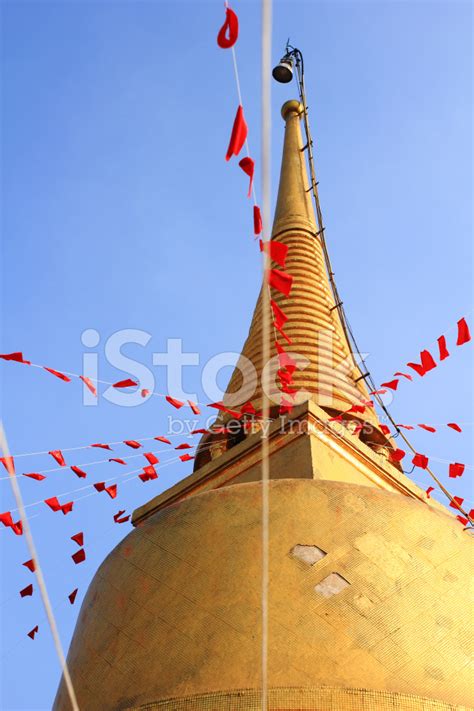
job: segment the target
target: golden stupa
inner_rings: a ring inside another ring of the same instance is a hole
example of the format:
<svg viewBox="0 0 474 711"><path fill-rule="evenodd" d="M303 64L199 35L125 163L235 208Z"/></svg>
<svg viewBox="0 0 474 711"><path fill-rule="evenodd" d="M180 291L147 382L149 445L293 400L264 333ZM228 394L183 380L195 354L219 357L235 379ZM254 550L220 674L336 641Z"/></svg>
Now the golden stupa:
<svg viewBox="0 0 474 711"><path fill-rule="evenodd" d="M81 711L143 710L182 711L263 711L326 711L432 711L468 709L472 696L469 653L474 639L469 591L472 540L449 511L431 499L386 458L387 442L371 409L361 417L371 425L371 434L335 427L332 418L368 396L362 375L352 355L332 297L309 193L300 126L301 105L294 100L283 107L286 130L278 199L272 237L289 245L286 270L295 277L291 297L279 302L289 317L285 330L293 341L292 349L308 360L293 376L298 389L307 393L286 419L275 418L269 430L268 656L265 682L262 676L262 504L261 432L248 429L237 437L224 434L204 435L192 474L133 513L135 528L110 554L99 569L84 600L68 656L68 663ZM262 303L259 299L243 354L262 373ZM241 388L245 358L233 374L224 402L235 406L235 391L244 403L250 398ZM55 711L71 709L65 685L61 683L54 706ZM251 399L259 407L261 389Z"/></svg>

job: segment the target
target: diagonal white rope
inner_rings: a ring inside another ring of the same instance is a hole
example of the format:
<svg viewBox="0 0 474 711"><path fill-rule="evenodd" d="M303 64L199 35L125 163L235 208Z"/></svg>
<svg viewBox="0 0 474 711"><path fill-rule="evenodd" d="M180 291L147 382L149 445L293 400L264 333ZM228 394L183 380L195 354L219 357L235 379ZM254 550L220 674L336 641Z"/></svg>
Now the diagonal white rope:
<svg viewBox="0 0 474 711"><path fill-rule="evenodd" d="M31 558L35 561L36 567L35 573L48 620L51 630L55 647L62 671L73 711L79 711L79 707L64 653L59 635L58 629L48 594L45 581L38 557L35 544L29 524L18 482L15 477L11 477L11 484L13 492L18 508L26 540ZM9 449L7 440L2 421L0 423L0 448L5 457L9 456Z"/></svg>
<svg viewBox="0 0 474 711"><path fill-rule="evenodd" d="M261 133L262 137L261 160L262 209L263 237L267 239L270 233L271 213L271 59L272 37L272 0L262 0L261 92ZM269 583L269 484L270 474L268 428L263 428L261 441L262 453L262 589L261 593L262 613L262 646L261 651L262 695L262 711L267 711L268 705L268 630L269 626L268 613ZM264 365L270 360L270 297L268 280L269 258L267 252L263 251L264 287L262 291L262 352ZM264 423L269 419L270 405L266 387L262 384L263 399L262 404L262 412Z"/></svg>

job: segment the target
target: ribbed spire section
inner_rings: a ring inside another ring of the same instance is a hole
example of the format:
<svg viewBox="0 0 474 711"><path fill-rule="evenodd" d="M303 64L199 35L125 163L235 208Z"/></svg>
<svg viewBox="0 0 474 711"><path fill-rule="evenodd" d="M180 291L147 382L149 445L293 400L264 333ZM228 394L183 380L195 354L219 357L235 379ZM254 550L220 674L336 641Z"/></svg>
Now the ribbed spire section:
<svg viewBox="0 0 474 711"><path fill-rule="evenodd" d="M286 124L280 182L272 235L272 239L288 246L285 271L294 278L289 298L271 288L271 297L288 317L284 330L293 343L289 346L272 325L268 336L274 363L265 374L262 353L262 295L259 296L248 336L239 361L231 378L224 400L229 407L235 407L250 400L258 410L262 399L262 382L266 383L271 407L280 404L282 395L275 375L279 367L275 343L276 339L299 364L293 376L294 387L299 391L293 402L298 403L310 399L331 414L347 411L351 406L369 398L366 387L351 352L332 293L325 264L321 241L317 230L307 173L300 124L303 106L297 101L288 101L281 110ZM370 407L359 417L378 425L377 417ZM281 268L273 262L272 267Z"/></svg>

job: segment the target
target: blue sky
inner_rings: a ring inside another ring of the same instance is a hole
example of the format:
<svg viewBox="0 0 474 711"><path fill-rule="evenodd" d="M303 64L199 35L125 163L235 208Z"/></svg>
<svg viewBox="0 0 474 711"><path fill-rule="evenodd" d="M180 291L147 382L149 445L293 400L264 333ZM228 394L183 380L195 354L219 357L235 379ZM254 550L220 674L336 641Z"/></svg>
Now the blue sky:
<svg viewBox="0 0 474 711"><path fill-rule="evenodd" d="M152 353L165 350L167 338L183 338L183 348L199 354L201 365L217 352L241 350L260 283L260 260L252 236L251 213L242 172L224 159L237 100L230 55L216 47L215 36L223 18L223 2L5 2L2 7L3 351L22 350L31 361L78 373L85 351L98 352L100 377L111 382L127 376L104 361L106 339L120 329L140 329L152 335L146 347L130 343L123 351L152 367ZM391 375L465 316L472 322L472 172L471 5L466 2L291 2L274 4L274 58L276 63L288 38L303 51L322 205L337 281L353 327L377 383ZM66 384L38 370L3 362L3 410L12 452L24 453L164 434L171 408L156 397L129 409L101 401L97 407L83 407L79 383ZM87 498L66 518L48 511L43 504L28 509L64 645L68 646L82 599L96 567L129 528L113 524L112 515L120 508L131 510L192 471L189 463L165 467L157 482L124 484L115 502L102 494ZM0 600L1 636L1 709L50 709L60 673L38 593L21 601L18 591L34 579L20 564L29 558L24 539L0 529L2 584ZM418 450L442 460L472 463L472 345L465 346L423 379L400 387L392 408L400 422L467 422L462 435L443 428L434 435L419 431L413 438ZM242 28L237 50L252 152L258 162L260 139L260 3L235 1ZM41 483L23 479L22 489L26 504L88 484L63 470ZM283 125L278 111L284 100L295 97L295 88L273 84L273 195L277 186ZM76 567L69 558L75 548L69 537L81 529L86 535L87 562ZM21 460L20 471L37 471L54 466L46 454ZM470 468L452 484L453 493L473 499ZM185 385L201 399L199 366L185 369ZM68 463L81 464L105 458L92 449L68 454ZM95 481L116 475L118 464L88 467ZM80 337L85 329L97 329L101 339L97 348L84 348ZM2 480L0 511L15 507L7 480ZM154 367L157 391L165 391L164 368ZM439 461L434 469L446 483L448 465ZM41 631L33 643L25 635L38 622ZM75 586L80 589L74 608L66 599ZM113 456L132 454L117 446ZM425 489L429 478L416 479ZM230 372L220 373L223 386Z"/></svg>

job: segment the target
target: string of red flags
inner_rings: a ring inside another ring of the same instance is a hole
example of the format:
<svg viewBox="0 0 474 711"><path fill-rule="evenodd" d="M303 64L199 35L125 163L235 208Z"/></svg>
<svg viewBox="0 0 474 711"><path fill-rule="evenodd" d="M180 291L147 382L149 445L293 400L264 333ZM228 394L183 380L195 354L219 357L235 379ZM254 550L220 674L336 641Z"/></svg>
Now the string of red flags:
<svg viewBox="0 0 474 711"><path fill-rule="evenodd" d="M405 364L419 376L422 377L436 368L438 364L429 350L423 349L420 353L420 357L419 362L411 361ZM456 346L461 346L471 341L471 336L469 327L465 317L463 317L457 321L457 331ZM382 383L380 388L387 388L396 391L400 382L400 378L405 378L406 380L413 381L413 376L401 371L394 372L395 379ZM438 352L439 361L442 362L451 356L447 346L446 336L443 334L437 338ZM376 390L369 393L372 395L379 395L386 394L381 390Z"/></svg>

